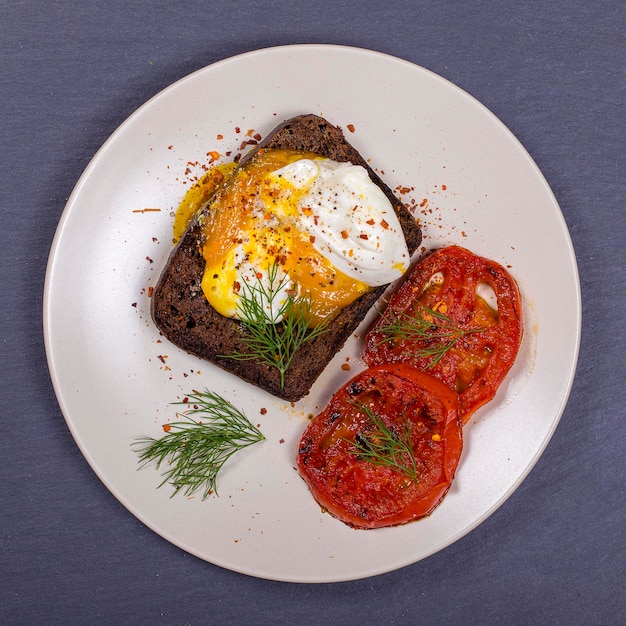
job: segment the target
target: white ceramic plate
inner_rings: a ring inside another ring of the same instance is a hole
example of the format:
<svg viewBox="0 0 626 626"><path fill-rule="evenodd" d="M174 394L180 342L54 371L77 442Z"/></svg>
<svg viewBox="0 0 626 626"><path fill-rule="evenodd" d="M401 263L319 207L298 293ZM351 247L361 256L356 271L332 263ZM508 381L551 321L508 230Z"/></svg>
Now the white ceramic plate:
<svg viewBox="0 0 626 626"><path fill-rule="evenodd" d="M493 513L517 487L543 452L564 409L574 374L580 335L580 294L575 257L561 211L539 170L512 134L482 105L447 81L413 64L375 52L336 46L305 45L265 49L218 62L179 81L143 105L106 142L78 181L62 216L50 255L45 287L44 326L48 360L58 400L71 431L87 461L113 494L141 521L175 545L216 565L259 577L296 582L342 581L383 573L420 560L459 539ZM442 505L427 519L401 527L356 532L320 510L293 466L297 443L310 414L318 413L338 386L361 369L362 340L354 337L335 358L306 398L293 407L162 341L150 318L148 293L170 254L172 212L193 179L209 161L208 151L237 151L248 128L264 135L283 119L306 112L319 114L344 128L348 138L393 187L413 187L402 199L413 205L423 224L425 248L457 243L509 266L524 297L525 339L517 361L495 399L465 427L465 446L456 480ZM219 392L259 424L267 440L234 456L218 479L219 497L172 497L168 486L157 489L161 476L152 466L140 471L131 444L139 436L161 436L163 423L175 417L173 403L195 388Z"/></svg>

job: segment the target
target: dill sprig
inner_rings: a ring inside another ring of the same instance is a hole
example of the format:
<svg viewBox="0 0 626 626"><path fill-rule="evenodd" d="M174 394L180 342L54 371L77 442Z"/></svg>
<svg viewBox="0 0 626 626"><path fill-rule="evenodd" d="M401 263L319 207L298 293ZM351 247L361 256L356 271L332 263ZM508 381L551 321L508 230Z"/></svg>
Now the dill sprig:
<svg viewBox="0 0 626 626"><path fill-rule="evenodd" d="M417 358L423 358L432 357L432 361L424 369L433 368L455 344L465 335L485 331L484 327L465 329L460 328L452 319L440 312L430 308L417 300L418 310L413 314L402 311L398 313L389 308L384 314L384 322L377 328L377 332L381 333L383 337L378 341L377 345L390 341L400 341L423 342L423 346L413 349L412 355Z"/></svg>
<svg viewBox="0 0 626 626"><path fill-rule="evenodd" d="M366 405L360 403L355 405L368 417L376 429L365 433L357 432L356 436L354 441L343 439L354 446L349 452L374 465L389 467L394 471L408 477L412 482L418 483L417 464L412 439L412 424L407 418L399 425L396 433L388 427L379 415Z"/></svg>
<svg viewBox="0 0 626 626"><path fill-rule="evenodd" d="M284 387L285 375L295 354L303 344L324 333L328 328L325 320L312 327L309 327L315 313L314 304L310 295L295 297L290 290L285 290L290 281L287 275L278 281L278 264L273 264L268 269L268 281L266 285L259 279L251 284L243 280L242 292L238 306L240 318L245 328L245 332L242 336L242 342L250 352L235 352L222 356L238 360L259 360L279 369L281 389ZM284 296L286 291L287 297L277 306L277 299Z"/></svg>
<svg viewBox="0 0 626 626"><path fill-rule="evenodd" d="M216 478L219 472L230 457L238 451L263 440L264 436L248 419L244 414L220 396L207 390L203 393L197 392L189 395L184 402L173 403L189 405L190 409L176 415L183 419L165 425L166 434L159 439L146 437L136 440L133 445L139 455L140 468L155 460L157 469L166 462L170 467L163 473L164 479L159 487L169 482L174 488L173 496L181 490L188 496L202 488L204 501L213 491L217 494ZM197 415L199 419L194 419L192 415Z"/></svg>

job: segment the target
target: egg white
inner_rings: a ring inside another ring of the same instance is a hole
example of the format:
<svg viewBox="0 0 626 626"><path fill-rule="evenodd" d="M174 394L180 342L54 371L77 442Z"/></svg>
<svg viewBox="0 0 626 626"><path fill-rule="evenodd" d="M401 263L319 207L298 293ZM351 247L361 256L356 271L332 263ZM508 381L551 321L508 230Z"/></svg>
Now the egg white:
<svg viewBox="0 0 626 626"><path fill-rule="evenodd" d="M342 163L327 159L314 160L302 159L272 172L271 178L289 184L298 196L298 211L297 228L313 237L313 246L343 273L374 287L389 283L403 275L409 267L410 257L398 218L389 200L380 187L372 182L365 168L349 163Z"/></svg>

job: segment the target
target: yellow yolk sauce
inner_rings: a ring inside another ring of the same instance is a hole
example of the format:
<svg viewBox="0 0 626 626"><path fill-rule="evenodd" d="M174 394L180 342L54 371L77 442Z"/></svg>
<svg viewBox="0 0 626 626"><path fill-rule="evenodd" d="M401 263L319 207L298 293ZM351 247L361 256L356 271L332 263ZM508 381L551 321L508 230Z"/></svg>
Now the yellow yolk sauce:
<svg viewBox="0 0 626 626"><path fill-rule="evenodd" d="M175 245L178 242L184 233L192 219L200 208L204 206L215 193L216 191L234 169L237 165L233 163L227 163L214 166L202 176L186 193L179 205L175 215L173 229L173 241Z"/></svg>

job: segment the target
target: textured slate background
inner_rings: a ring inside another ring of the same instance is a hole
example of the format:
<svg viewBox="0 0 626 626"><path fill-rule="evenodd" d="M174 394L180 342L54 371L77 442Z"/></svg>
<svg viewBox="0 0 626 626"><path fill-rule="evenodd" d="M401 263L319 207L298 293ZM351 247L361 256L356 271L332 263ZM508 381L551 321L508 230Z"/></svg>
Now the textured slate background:
<svg viewBox="0 0 626 626"><path fill-rule="evenodd" d="M343 624L625 624L624 458L626 403L623 380L625 369L625 180L626 6L621 0L589 3L581 0L438 2L388 0L381 8L378 2L321 1L315 4L261 0L251 6L230 2L101 2L16 0L4 7L0 33L1 240L0 527L0 622L4 624L205 624L324 623L330 619ZM139 105L174 81L214 61L257 48L290 43L336 43L373 49L412 61L442 75L480 100L516 134L544 173L560 203L573 241L580 269L584 322L579 364L570 400L556 433L540 461L515 494L479 528L447 549L413 566L372 579L329 585L294 585L253 579L215 567L183 552L141 525L102 485L77 449L56 403L45 360L41 323L43 281L49 247L63 207L78 177L100 145Z"/></svg>

